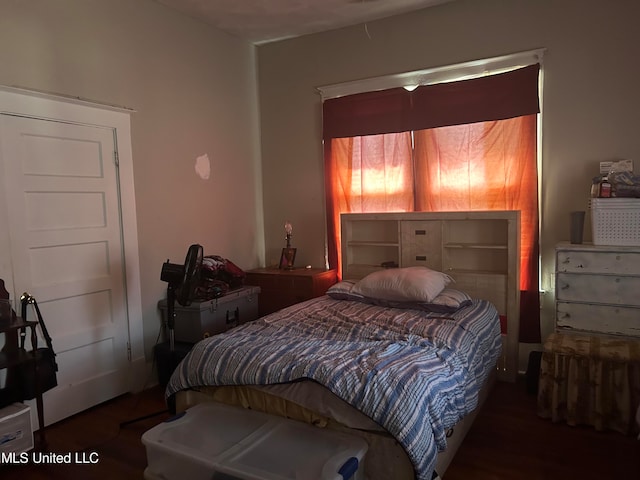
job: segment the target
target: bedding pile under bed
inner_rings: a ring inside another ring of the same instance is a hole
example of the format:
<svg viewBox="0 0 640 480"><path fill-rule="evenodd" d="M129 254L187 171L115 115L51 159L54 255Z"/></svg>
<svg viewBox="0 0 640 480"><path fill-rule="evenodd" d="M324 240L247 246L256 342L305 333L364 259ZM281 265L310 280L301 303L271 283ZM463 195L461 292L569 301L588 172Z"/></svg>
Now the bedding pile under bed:
<svg viewBox="0 0 640 480"><path fill-rule="evenodd" d="M412 309L400 309L322 296L293 306L198 343L178 366L167 387L167 398L182 390L211 385L271 385L310 379L317 382L385 428L404 448L414 467L417 480L430 480L438 451L446 447L446 431L476 407L480 388L495 366L501 350L500 322L495 306L483 300L472 300L469 305L450 313L429 312Z"/></svg>

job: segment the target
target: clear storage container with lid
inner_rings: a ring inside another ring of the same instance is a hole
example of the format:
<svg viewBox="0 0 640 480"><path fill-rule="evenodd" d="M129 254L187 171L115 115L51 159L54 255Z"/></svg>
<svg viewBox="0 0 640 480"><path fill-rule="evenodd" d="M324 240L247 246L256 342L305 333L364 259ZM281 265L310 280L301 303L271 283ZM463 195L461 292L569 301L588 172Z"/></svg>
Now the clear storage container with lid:
<svg viewBox="0 0 640 480"><path fill-rule="evenodd" d="M150 480L160 478L166 480L210 480L214 479L237 480L356 480L362 476L361 464L368 448L366 442L359 437L237 407L211 402L197 405L146 432L141 439L146 448L148 464L144 477Z"/></svg>

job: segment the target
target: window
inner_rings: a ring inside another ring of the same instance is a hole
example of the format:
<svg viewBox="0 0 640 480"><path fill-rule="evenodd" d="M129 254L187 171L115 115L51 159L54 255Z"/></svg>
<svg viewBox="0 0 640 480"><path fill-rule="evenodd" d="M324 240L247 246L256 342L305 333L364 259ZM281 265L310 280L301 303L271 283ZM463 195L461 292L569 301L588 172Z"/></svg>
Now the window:
<svg viewBox="0 0 640 480"><path fill-rule="evenodd" d="M339 214L346 212L488 210L521 210L521 341L536 342L540 341L538 282L538 203L537 162L538 64L503 73L476 79L420 87L411 92L401 88L352 95L323 102L329 263L340 271L339 244Z"/></svg>

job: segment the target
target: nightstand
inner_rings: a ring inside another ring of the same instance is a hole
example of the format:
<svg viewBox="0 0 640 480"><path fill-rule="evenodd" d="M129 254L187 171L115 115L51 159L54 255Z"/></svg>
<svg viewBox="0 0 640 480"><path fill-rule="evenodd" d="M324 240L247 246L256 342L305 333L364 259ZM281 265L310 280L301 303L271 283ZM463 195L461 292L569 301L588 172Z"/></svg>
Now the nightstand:
<svg viewBox="0 0 640 480"><path fill-rule="evenodd" d="M306 300L324 295L329 287L337 282L337 275L335 270L297 268L292 270L284 270L272 268L260 268L246 271L245 284L259 286L261 291L259 307L260 317L283 308Z"/></svg>

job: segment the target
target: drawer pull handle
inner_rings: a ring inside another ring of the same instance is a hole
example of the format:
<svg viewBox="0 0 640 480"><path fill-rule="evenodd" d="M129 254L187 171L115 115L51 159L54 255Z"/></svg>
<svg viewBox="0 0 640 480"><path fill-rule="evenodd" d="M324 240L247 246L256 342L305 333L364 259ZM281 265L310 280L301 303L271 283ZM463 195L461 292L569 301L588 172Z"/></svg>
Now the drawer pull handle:
<svg viewBox="0 0 640 480"><path fill-rule="evenodd" d="M562 288L560 289L565 290L569 288L569 284L565 284L560 287Z"/></svg>
<svg viewBox="0 0 640 480"><path fill-rule="evenodd" d="M570 263L570 257L567 256L562 263L566 264Z"/></svg>
<svg viewBox="0 0 640 480"><path fill-rule="evenodd" d="M416 261L426 261L426 255L416 255L416 258L415 256Z"/></svg>
<svg viewBox="0 0 640 480"><path fill-rule="evenodd" d="M426 230L415 230L415 235L426 235Z"/></svg>

